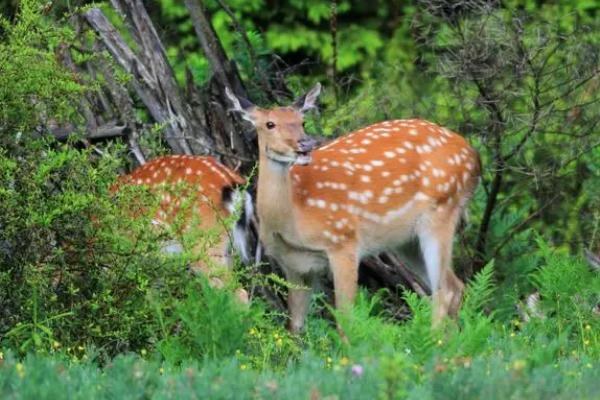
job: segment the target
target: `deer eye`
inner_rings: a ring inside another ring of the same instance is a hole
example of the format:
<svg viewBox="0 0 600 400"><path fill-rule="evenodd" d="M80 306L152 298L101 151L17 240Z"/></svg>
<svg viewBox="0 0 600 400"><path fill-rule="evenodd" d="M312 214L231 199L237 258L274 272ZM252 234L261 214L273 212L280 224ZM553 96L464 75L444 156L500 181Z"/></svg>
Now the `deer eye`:
<svg viewBox="0 0 600 400"><path fill-rule="evenodd" d="M275 127L275 123L274 123L270 121L269 121L266 123L266 127L269 129L273 129Z"/></svg>

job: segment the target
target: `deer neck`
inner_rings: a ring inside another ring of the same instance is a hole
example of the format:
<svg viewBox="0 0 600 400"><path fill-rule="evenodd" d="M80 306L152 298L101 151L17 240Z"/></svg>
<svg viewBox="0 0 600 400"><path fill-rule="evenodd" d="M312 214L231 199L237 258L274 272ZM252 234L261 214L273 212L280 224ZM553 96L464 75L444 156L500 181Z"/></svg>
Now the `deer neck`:
<svg viewBox="0 0 600 400"><path fill-rule="evenodd" d="M290 169L291 165L281 163L271 160L262 152L259 159L257 206L257 210L261 224L261 236L279 233L287 236L291 235L295 232L294 213L290 173ZM266 237L261 239L268 240Z"/></svg>

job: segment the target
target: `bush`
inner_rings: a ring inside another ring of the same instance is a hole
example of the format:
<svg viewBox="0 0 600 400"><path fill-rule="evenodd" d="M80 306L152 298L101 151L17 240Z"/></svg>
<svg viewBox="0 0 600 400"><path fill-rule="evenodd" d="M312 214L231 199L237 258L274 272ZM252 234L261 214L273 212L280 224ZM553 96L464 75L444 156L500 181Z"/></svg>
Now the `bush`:
<svg viewBox="0 0 600 400"><path fill-rule="evenodd" d="M131 203L150 209L157 204L147 192L133 187L113 198L109 192L118 162L114 157L95 158L89 150L77 150L70 146L40 140L27 146L27 150L17 157L0 151L0 241L2 250L0 254L0 336L4 337L4 344L24 352L32 349L47 351L65 346L76 355L87 345L95 346L110 355L125 350L141 350L158 341L159 322L155 307L157 301L165 313L171 313L175 297L182 296L191 276L186 268L188 255L167 258L160 253L160 245L164 238L149 228L151 212L133 219L131 215Z"/></svg>
<svg viewBox="0 0 600 400"><path fill-rule="evenodd" d="M20 4L18 15L13 25L0 16L0 91L0 145L18 149L14 146L21 136L29 137L40 121L51 118L56 121L76 117L76 110L74 106L84 90L72 74L59 64L56 52L61 43L70 41L73 36L72 30L67 26L59 28L54 23L43 17L42 12L46 3L39 0L22 0Z"/></svg>

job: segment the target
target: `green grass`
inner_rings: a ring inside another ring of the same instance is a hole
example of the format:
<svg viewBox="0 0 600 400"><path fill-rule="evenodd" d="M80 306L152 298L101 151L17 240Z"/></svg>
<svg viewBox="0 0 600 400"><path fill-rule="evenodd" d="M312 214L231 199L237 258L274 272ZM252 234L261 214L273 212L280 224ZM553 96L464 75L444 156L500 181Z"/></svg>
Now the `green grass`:
<svg viewBox="0 0 600 400"><path fill-rule="evenodd" d="M291 337L259 303L247 309L230 300L227 293L201 285L201 293L191 293L178 304L178 327L152 350L121 355L113 359L98 358L95 350L84 350L77 356L63 350L18 358L7 349L0 362L0 398L56 399L61 398L149 398L355 399L373 398L442 399L599 399L600 395L600 318L592 309L600 293L600 277L578 260L555 252L541 243L543 264L531 279L544 298L541 308L545 316L525 323L517 319L501 320L495 316L493 304L503 295L495 285L492 264L485 268L469 286L459 318L434 331L430 327L430 306L428 300L407 293L406 299L414 314L411 320L401 324L389 321L376 314L378 296L361 295L352 314L339 318L350 343L341 342L332 323L315 317L309 319L307 330L301 337Z"/></svg>

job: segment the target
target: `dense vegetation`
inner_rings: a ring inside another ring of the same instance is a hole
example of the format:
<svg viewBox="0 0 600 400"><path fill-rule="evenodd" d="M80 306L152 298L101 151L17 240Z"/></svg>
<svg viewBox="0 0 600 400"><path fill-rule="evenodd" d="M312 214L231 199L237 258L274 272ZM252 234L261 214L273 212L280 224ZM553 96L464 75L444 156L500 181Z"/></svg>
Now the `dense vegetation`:
<svg viewBox="0 0 600 400"><path fill-rule="evenodd" d="M600 276L582 256L583 249L600 252L600 108L598 104L600 30L596 2L512 0L504 2L426 0L378 2L320 0L276 2L257 0L206 1L213 25L227 53L235 61L254 101L265 104L275 101L263 92L260 81L281 72L294 93L320 79L327 87L320 112L307 125L314 133L333 136L381 119L419 116L463 132L481 153L484 167L483 183L470 207L470 218L457 241L456 266L469 283L460 317L438 330L430 330L430 301L406 290L363 292L352 314L338 317L350 343L342 342L331 319L327 298L316 296L305 334L294 338L284 329L285 315L257 296L249 307L238 304L227 290L215 290L186 269L194 254L164 255L160 250L166 234L147 229L149 220L128 217L131 204L150 209L158 204L143 188L111 194L114 177L131 163L125 141L86 139L84 99L100 94L103 80L75 74L60 56L64 44L85 43L71 17L89 7L83 2L49 3L27 0L0 2L5 15L0 22L0 397L5 398L184 398L572 398L600 398ZM147 1L150 16L158 23L179 85L210 86L211 69L196 40L185 5L173 0ZM137 98L132 107L148 155L168 151L161 131ZM247 285L269 285L284 291L286 286L275 276L264 277L239 265L239 281ZM393 319L386 300L402 296L412 316L403 322ZM78 128L69 139L52 137L50 127L66 121ZM211 240L210 232L192 232L182 243ZM132 79L112 63L116 81L125 87ZM526 297L537 291L541 300L534 309L525 307ZM123 23L107 4L103 8L117 27ZM73 62L106 57L82 52Z"/></svg>

